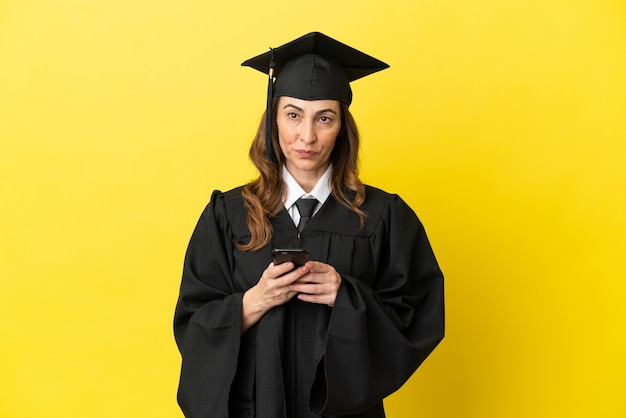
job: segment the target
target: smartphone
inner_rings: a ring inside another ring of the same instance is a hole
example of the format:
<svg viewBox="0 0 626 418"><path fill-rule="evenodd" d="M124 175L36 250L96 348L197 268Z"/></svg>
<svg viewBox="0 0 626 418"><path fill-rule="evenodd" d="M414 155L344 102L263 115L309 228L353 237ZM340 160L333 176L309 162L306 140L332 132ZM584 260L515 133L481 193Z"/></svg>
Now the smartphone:
<svg viewBox="0 0 626 418"><path fill-rule="evenodd" d="M273 249L272 252L274 265L281 264L285 262L294 262L295 268L303 266L309 259L309 254L307 250L301 249Z"/></svg>

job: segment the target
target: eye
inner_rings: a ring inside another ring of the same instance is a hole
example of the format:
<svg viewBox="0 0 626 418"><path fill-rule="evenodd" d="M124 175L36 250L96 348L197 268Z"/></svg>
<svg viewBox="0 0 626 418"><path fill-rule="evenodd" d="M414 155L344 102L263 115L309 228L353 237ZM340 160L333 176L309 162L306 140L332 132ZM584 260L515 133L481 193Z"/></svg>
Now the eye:
<svg viewBox="0 0 626 418"><path fill-rule="evenodd" d="M320 122L324 123L325 124L331 123L333 119L331 117L327 116L324 115L319 118Z"/></svg>
<svg viewBox="0 0 626 418"><path fill-rule="evenodd" d="M290 112L286 114L288 119L292 119L294 120L298 118L298 114L294 112Z"/></svg>

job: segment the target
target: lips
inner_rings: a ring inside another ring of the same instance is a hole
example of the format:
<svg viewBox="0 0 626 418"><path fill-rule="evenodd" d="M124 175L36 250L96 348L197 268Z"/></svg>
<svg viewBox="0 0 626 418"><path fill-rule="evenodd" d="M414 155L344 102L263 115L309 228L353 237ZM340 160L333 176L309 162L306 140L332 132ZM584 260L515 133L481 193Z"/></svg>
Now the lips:
<svg viewBox="0 0 626 418"><path fill-rule="evenodd" d="M298 149L300 150L295 150L295 153L304 158L311 158L317 156L318 153L314 151L310 150L306 150Z"/></svg>

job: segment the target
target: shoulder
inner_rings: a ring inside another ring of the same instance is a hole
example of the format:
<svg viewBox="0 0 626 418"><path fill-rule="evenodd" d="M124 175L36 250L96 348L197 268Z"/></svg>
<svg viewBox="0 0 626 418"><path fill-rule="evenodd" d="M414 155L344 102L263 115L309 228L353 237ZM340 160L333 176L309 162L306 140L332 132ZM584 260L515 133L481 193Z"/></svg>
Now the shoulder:
<svg viewBox="0 0 626 418"><path fill-rule="evenodd" d="M366 197L369 200L382 201L386 201L392 198L397 195L388 192L376 187L369 185L365 185L365 189Z"/></svg>
<svg viewBox="0 0 626 418"><path fill-rule="evenodd" d="M376 187L365 185L366 199L364 203L361 207L373 220L378 219L378 221L392 217L400 217L406 220L414 220L419 222L415 213L411 207L397 194L388 192Z"/></svg>
<svg viewBox="0 0 626 418"><path fill-rule="evenodd" d="M215 219L222 229L229 230L237 236L250 234L246 223L247 211L244 204L242 193L244 186L240 186L224 192L215 189L212 193L210 201L207 207L209 212L211 212Z"/></svg>
<svg viewBox="0 0 626 418"><path fill-rule="evenodd" d="M245 186L240 186L235 188L234 188L225 192L214 191L213 193L219 193L219 198L223 200L225 204L230 206L233 205L243 205L243 199L242 192Z"/></svg>
<svg viewBox="0 0 626 418"><path fill-rule="evenodd" d="M233 216L237 219L239 213L245 210L243 203L242 191L244 186L242 186L223 192L217 189L212 191L210 199L204 211L203 216L211 216L219 221L231 223Z"/></svg>
<svg viewBox="0 0 626 418"><path fill-rule="evenodd" d="M228 205L239 204L243 202L242 191L245 186L240 186L224 192L218 189L213 190L211 194L210 200L208 205L211 206L221 205L222 206Z"/></svg>
<svg viewBox="0 0 626 418"><path fill-rule="evenodd" d="M374 209L382 210L389 207L389 206L401 204L402 205L406 205L402 198L397 194L388 192L376 187L368 185L365 185L365 189L366 199L364 203L362 208L364 209L367 207Z"/></svg>

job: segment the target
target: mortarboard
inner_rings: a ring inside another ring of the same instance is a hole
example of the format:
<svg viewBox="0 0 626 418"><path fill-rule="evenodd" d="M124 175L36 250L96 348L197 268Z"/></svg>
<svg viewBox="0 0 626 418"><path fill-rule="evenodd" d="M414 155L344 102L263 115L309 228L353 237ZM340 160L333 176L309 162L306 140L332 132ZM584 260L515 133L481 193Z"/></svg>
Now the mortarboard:
<svg viewBox="0 0 626 418"><path fill-rule="evenodd" d="M251 67L269 75L266 116L266 157L272 161L273 157L271 141L271 106L273 97L286 96L307 100L337 100L348 105L352 102L352 92L349 83L360 78L389 67L389 65L321 33L312 32L283 45L245 61L241 65Z"/></svg>

